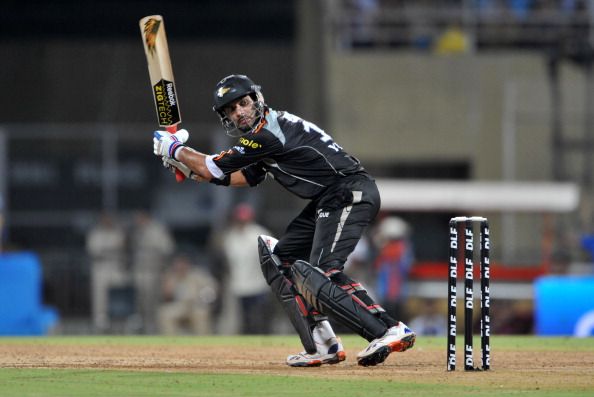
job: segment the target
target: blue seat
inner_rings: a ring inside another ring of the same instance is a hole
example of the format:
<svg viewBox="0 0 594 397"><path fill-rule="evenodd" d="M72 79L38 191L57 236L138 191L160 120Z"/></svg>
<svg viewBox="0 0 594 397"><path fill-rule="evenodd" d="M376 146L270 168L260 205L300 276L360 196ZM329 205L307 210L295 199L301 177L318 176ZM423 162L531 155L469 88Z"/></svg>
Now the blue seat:
<svg viewBox="0 0 594 397"><path fill-rule="evenodd" d="M46 335L53 326L57 324L59 317L56 309L42 305L42 274L39 259L34 253L28 252L0 253L0 335L9 336Z"/></svg>

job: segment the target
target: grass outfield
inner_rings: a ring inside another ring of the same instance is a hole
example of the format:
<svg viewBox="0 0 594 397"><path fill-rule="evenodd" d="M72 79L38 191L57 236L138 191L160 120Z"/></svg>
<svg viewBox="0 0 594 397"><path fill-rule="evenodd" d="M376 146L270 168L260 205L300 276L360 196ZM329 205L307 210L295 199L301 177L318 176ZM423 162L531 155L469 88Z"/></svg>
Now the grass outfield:
<svg viewBox="0 0 594 397"><path fill-rule="evenodd" d="M375 368L358 367L353 356L366 344L360 337L348 336L342 338L349 356L343 364L314 368L289 368L282 362L287 353L299 348L298 338L289 336L212 337L59 337L37 338L0 338L0 396L207 396L211 397L262 396L317 396L321 397L376 396L497 396L510 395L533 396L594 396L594 339L518 337L492 337L492 371L468 373L459 370L450 374L445 371L445 338L419 338L414 350L391 355L386 363ZM458 360L461 365L460 338Z"/></svg>

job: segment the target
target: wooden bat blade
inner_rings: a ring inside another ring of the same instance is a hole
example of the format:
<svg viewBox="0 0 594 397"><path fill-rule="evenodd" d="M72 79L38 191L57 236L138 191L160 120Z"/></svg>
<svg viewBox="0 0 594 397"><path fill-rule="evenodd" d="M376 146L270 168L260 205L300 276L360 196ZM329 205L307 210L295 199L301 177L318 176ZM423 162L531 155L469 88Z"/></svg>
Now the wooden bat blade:
<svg viewBox="0 0 594 397"><path fill-rule="evenodd" d="M163 17L159 15L153 15L142 18L139 23L148 66L150 79L159 126L167 127L179 124L181 121L181 117L174 79Z"/></svg>
<svg viewBox="0 0 594 397"><path fill-rule="evenodd" d="M168 132L176 133L178 124L182 122L172 69L163 17L159 15L153 15L142 18L139 22L142 39L148 66L150 79L159 126L165 127ZM176 170L176 179L179 183L186 178L181 171Z"/></svg>

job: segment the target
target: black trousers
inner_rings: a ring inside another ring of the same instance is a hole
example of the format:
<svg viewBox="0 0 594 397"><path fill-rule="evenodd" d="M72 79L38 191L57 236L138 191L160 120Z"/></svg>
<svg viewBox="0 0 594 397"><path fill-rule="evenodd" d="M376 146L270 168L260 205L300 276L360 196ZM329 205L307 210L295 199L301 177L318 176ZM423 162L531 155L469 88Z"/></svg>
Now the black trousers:
<svg viewBox="0 0 594 397"><path fill-rule="evenodd" d="M327 189L321 197L311 201L295 219L291 222L275 247L274 252L282 262L288 265L299 259L304 260L328 273L331 282L340 286L343 290L356 297L357 302L381 321L387 329L397 324L397 320L388 315L367 293L360 284L342 272L346 259L354 249L365 229L376 216L381 204L380 197L376 184L367 174L344 177L339 183ZM329 315L332 319L332 313L323 313ZM358 315L353 311L353 317ZM336 317L336 321L342 321Z"/></svg>
<svg viewBox="0 0 594 397"><path fill-rule="evenodd" d="M348 256L354 249L365 229L375 217L380 207L380 196L375 181L364 173L345 177L337 184L328 188L322 195L308 204L302 211L288 226L285 233L280 239L275 248L274 252L282 261L291 263L298 259L304 260L326 271L333 269L341 270Z"/></svg>

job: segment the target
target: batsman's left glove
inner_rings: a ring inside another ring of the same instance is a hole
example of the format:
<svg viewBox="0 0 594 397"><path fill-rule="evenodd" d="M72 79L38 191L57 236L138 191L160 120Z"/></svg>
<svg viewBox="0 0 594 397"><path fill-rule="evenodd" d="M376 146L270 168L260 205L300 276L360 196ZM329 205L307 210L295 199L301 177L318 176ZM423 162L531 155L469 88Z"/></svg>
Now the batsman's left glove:
<svg viewBox="0 0 594 397"><path fill-rule="evenodd" d="M162 157L163 162L163 166L175 174L176 173L176 169L183 173L186 178L198 181L199 179L198 175L192 171L189 167L182 163L165 156Z"/></svg>
<svg viewBox="0 0 594 397"><path fill-rule="evenodd" d="M158 156L171 158L177 160L176 154L185 146L184 144L188 139L189 135L186 129L181 129L174 134L164 131L155 131L153 140L154 146L154 154Z"/></svg>

